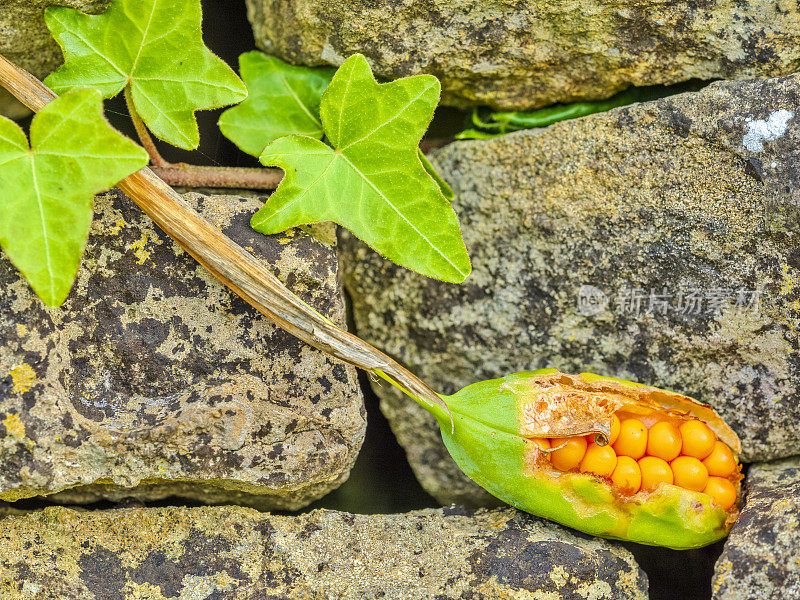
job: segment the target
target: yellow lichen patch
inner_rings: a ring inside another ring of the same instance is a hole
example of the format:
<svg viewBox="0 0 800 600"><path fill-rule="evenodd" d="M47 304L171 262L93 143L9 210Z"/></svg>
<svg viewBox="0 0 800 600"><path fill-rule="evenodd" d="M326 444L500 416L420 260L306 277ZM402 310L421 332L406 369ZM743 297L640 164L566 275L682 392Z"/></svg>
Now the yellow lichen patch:
<svg viewBox="0 0 800 600"><path fill-rule="evenodd" d="M284 231L282 237L277 240L281 245L285 245L291 242L293 237L297 234L297 229L292 228Z"/></svg>
<svg viewBox="0 0 800 600"><path fill-rule="evenodd" d="M8 434L20 440L25 439L25 427L18 415L11 413L2 422L5 427Z"/></svg>
<svg viewBox="0 0 800 600"><path fill-rule="evenodd" d="M125 225L126 224L124 220L125 219L120 218L115 221L115 222L114 226L110 228L109 232L111 233L109 234L115 235L119 233Z"/></svg>
<svg viewBox="0 0 800 600"><path fill-rule="evenodd" d="M142 232L141 237L126 248L133 251L137 259L137 264L143 264L148 257L149 259L150 253L145 248L148 241L148 237L146 232Z"/></svg>
<svg viewBox="0 0 800 600"><path fill-rule="evenodd" d="M17 330L17 335L21 338L26 336L27 334L27 328L25 325L21 324L17 324L16 326Z"/></svg>
<svg viewBox="0 0 800 600"><path fill-rule="evenodd" d="M150 256L153 250L148 250L146 247L149 242L157 244L161 244L161 241L156 237L150 239L147 232L143 231L140 238L126 247L127 250L133 250L134 254L137 258L137 264L143 264Z"/></svg>
<svg viewBox="0 0 800 600"><path fill-rule="evenodd" d="M790 273L790 266L787 264L782 266L782 280L781 284L780 295L784 296L788 295L795 289L797 285L797 281L796 276Z"/></svg>
<svg viewBox="0 0 800 600"><path fill-rule="evenodd" d="M13 384L13 389L15 393L21 394L27 392L34 384L36 380L36 373L27 363L23 363L11 369L11 373Z"/></svg>
<svg viewBox="0 0 800 600"><path fill-rule="evenodd" d="M561 588L565 586L568 582L569 578L569 574L564 567L560 565L556 565L553 569L549 574L550 578L557 587Z"/></svg>

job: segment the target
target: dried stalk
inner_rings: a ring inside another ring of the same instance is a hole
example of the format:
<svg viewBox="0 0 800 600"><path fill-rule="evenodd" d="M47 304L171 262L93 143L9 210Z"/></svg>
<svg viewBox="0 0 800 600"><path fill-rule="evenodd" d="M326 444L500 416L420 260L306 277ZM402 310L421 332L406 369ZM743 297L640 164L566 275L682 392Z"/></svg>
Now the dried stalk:
<svg viewBox="0 0 800 600"><path fill-rule="evenodd" d="M417 377L393 359L355 336L339 328L296 296L256 259L198 214L170 187L146 167L117 184L157 225L217 278L272 321L300 339L324 352L385 379L441 417L447 418L450 413L442 398ZM37 79L0 55L0 84L36 113L57 96Z"/></svg>

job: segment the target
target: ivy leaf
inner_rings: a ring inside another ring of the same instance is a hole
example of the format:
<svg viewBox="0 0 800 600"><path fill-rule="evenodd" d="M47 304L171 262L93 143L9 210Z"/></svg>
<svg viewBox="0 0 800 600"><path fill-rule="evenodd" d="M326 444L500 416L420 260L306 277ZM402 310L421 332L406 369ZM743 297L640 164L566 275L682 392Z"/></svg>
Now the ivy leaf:
<svg viewBox="0 0 800 600"><path fill-rule="evenodd" d="M322 97L320 115L325 133L333 148L309 136L291 135L277 139L266 147L260 159L265 166L279 166L286 172L277 190L250 222L261 233L275 233L300 224L322 221L334 221L347 228L379 252L395 262L428 276L451 282L461 282L468 276L471 267L455 213L420 159L417 146L432 117L439 98L440 86L436 78L429 75L418 75L383 84L376 83L365 57L356 54L343 63Z"/></svg>
<svg viewBox="0 0 800 600"><path fill-rule="evenodd" d="M239 59L240 73L248 89L248 97L244 102L224 112L217 123L223 134L245 152L258 157L269 143L280 137L295 134L322 139L324 133L319 113L320 104L323 93L334 76L335 68L295 66L258 51L252 51L241 55ZM424 168L437 184L447 200L452 201L454 196L451 188L434 169L424 154L419 150L419 156Z"/></svg>
<svg viewBox="0 0 800 600"><path fill-rule="evenodd" d="M116 131L104 120L101 95L95 90L83 90L66 94L50 103L33 118L30 130L30 147L23 131L12 121L0 116L0 244L11 260L24 275L44 303L53 306L60 305L68 294L77 272L91 222L93 196L146 165L149 157L144 150Z"/></svg>
<svg viewBox="0 0 800 600"><path fill-rule="evenodd" d="M245 152L258 157L269 143L284 135L297 134L322 139L323 129L319 114L319 108L322 95L333 77L336 69L302 67L294 66L258 51L243 53L239 59L240 73L248 89L248 97L244 102L224 112L221 116L218 123L223 134Z"/></svg>
<svg viewBox="0 0 800 600"><path fill-rule="evenodd" d="M201 13L200 0L114 0L103 15L91 16L66 7L50 7L46 9L45 20L51 32L61 46L65 56L65 64L44 80L57 93L86 88L97 88L105 98L111 98L129 85L134 106L148 127L158 137L183 149L195 149L199 143L199 133L194 114L196 110L216 108L242 101L246 96L246 88L230 68L204 45L201 35Z"/></svg>

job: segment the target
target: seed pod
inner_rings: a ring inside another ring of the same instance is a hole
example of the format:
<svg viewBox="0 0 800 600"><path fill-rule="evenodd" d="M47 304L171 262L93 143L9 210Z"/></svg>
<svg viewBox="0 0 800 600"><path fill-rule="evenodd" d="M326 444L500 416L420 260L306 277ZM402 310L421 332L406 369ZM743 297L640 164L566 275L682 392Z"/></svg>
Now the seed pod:
<svg viewBox="0 0 800 600"><path fill-rule="evenodd" d="M715 479L705 493L661 482L654 490L630 490L631 478L621 488L608 476L579 470L582 455L561 463L571 470L559 470L550 458L569 443L573 453L582 450L572 440L585 436L600 447L608 443L615 415L624 423L625 419L637 419L649 428L660 422L669 422L677 429L686 422L699 421L707 425L717 439L733 451L734 456L742 450L737 436L710 407L679 394L630 382L585 373L574 377L548 368L473 384L444 399L453 416L435 411L445 444L458 465L469 477L497 497L522 510L544 517L590 534L677 549L705 546L725 536L738 516L741 475L738 460L734 471L724 478ZM703 464L696 458L677 462L684 469L684 463ZM619 446L625 431L623 426L614 446ZM735 501L731 505L729 489L735 489ZM549 438L551 447L534 441ZM607 467L596 472L611 473Z"/></svg>

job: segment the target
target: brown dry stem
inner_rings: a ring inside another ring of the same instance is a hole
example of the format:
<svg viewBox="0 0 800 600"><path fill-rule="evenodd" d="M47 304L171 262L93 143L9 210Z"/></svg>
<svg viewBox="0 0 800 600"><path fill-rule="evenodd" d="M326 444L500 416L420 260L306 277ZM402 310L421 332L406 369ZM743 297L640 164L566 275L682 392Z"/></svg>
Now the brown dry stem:
<svg viewBox="0 0 800 600"><path fill-rule="evenodd" d="M276 189L283 176L280 169L201 166L184 163L170 163L160 155L147 128L133 103L129 85L124 90L125 101L139 139L150 157L151 169L166 183L171 186L191 188L226 188L260 190Z"/></svg>

